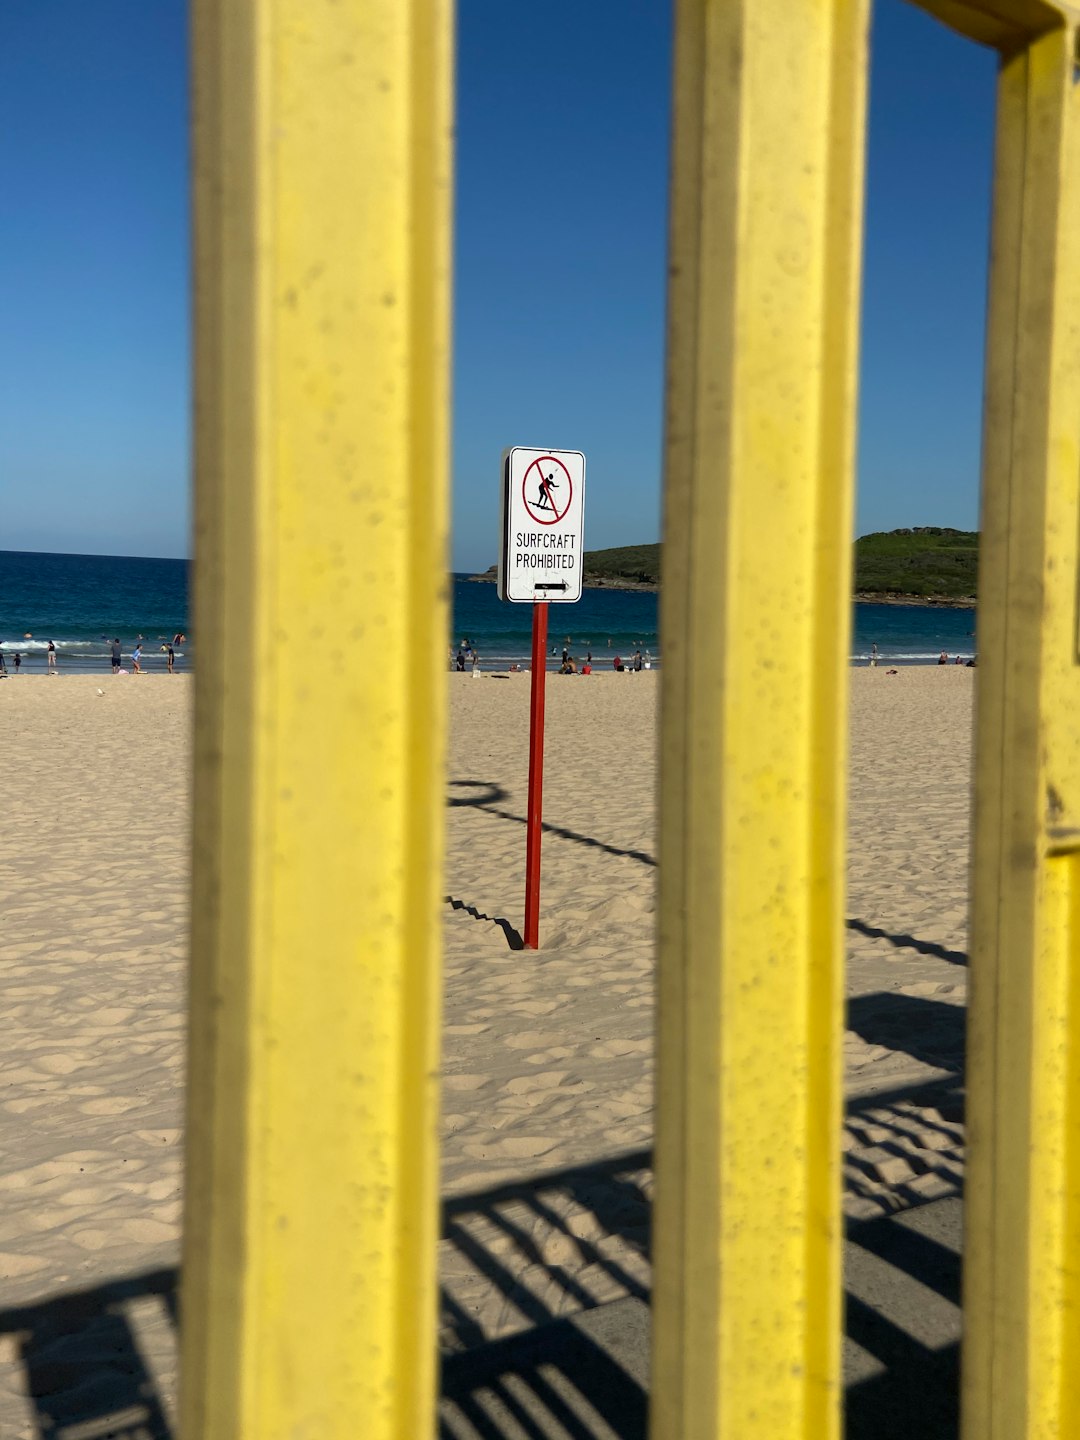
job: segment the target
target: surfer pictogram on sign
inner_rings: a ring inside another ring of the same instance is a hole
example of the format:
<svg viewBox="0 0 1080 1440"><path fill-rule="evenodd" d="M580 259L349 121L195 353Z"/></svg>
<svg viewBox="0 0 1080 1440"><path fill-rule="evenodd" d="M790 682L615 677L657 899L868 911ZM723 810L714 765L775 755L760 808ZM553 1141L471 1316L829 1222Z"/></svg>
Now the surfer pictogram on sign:
<svg viewBox="0 0 1080 1440"><path fill-rule="evenodd" d="M522 498L529 515L536 522L543 525L553 525L561 521L569 511L573 497L573 484L568 467L552 455L537 457L525 471L522 483Z"/></svg>

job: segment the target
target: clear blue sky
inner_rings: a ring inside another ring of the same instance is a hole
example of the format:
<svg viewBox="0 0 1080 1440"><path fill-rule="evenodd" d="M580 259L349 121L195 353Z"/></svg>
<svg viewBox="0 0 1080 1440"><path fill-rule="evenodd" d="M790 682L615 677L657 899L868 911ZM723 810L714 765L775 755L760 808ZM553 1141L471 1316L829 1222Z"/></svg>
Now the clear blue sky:
<svg viewBox="0 0 1080 1440"><path fill-rule="evenodd" d="M495 560L497 457L507 443L562 445L585 450L589 461L588 545L596 547L656 539L659 527L663 314L671 38L669 9L659 0L551 0L543 6L460 0L459 38L454 411L454 569L479 568ZM188 366L186 13L180 0L5 0L0 7L0 298L0 548L182 556L188 544ZM913 523L975 526L995 56L956 38L899 0L881 0L876 9L871 97L857 533Z"/></svg>

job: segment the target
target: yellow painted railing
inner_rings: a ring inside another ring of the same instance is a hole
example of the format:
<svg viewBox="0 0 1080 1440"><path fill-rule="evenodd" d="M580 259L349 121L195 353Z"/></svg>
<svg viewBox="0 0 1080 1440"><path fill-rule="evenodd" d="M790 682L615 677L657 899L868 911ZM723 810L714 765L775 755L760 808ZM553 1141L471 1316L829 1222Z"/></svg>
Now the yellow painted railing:
<svg viewBox="0 0 1080 1440"><path fill-rule="evenodd" d="M685 2L678 7L667 415L662 763L657 1196L655 1223L653 1434L666 1440L797 1436L822 1440L837 1433L840 1335L840 1074L846 705L866 35L864 0L750 0L747 4ZM760 557L781 551L786 564L771 571L763 605Z"/></svg>
<svg viewBox="0 0 1080 1440"><path fill-rule="evenodd" d="M187 1440L416 1440L433 1434L438 944L447 447L450 0L194 0L196 279L197 771L182 1404ZM839 1150L845 693L868 0L678 0L667 411L656 1253L652 1430L656 1440L835 1440L840 1430ZM1076 12L1041 0L927 0L926 10L1002 54L986 419L971 998L963 1405L965 1440L1039 1440L1080 1434L1080 228ZM787 562L762 601L759 557L782 547ZM408 666L370 666L370 653L413 656ZM291 664L314 645L326 664Z"/></svg>
<svg viewBox="0 0 1080 1440"><path fill-rule="evenodd" d="M398 1440L430 1434L435 1383L438 923L442 833L449 291L450 21L441 0L194 0L196 315L196 621L200 635L196 727L196 816L187 1209L185 1219L182 1423L189 1440Z"/></svg>

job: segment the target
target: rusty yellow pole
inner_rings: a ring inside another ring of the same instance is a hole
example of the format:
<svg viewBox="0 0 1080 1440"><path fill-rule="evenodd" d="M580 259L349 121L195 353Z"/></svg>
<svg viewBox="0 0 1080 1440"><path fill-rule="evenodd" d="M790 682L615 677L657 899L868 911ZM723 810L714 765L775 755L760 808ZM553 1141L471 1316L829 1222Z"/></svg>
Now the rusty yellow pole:
<svg viewBox="0 0 1080 1440"><path fill-rule="evenodd" d="M197 711L194 912L183 1305L182 1425L188 1440L410 1440L433 1433L435 1358L437 900L441 850L449 259L450 5L442 0L194 0Z"/></svg>
<svg viewBox="0 0 1080 1440"><path fill-rule="evenodd" d="M666 459L659 1032L652 1435L661 1440L827 1440L839 1434L840 1276L840 1065L847 668L867 18L864 0L678 0L677 20Z"/></svg>
<svg viewBox="0 0 1080 1440"><path fill-rule="evenodd" d="M1080 92L1075 83L1075 29L1069 14L1061 14L1055 28L1005 58L1000 81L979 595L979 676L968 1080L968 1169L965 1232L963 1433L967 1440L1048 1440L1080 1434L1080 619Z"/></svg>

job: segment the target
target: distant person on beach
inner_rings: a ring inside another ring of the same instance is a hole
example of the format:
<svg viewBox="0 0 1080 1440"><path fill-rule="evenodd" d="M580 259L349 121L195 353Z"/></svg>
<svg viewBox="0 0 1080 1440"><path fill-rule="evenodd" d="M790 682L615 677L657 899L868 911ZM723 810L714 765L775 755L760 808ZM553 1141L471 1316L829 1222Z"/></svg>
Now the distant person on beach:
<svg viewBox="0 0 1080 1440"><path fill-rule="evenodd" d="M49 640L47 644L47 668L49 674L57 674L57 663L55 646L53 641Z"/></svg>
<svg viewBox="0 0 1080 1440"><path fill-rule="evenodd" d="M635 652L633 663L633 670L640 673L643 667L643 660L640 650Z"/></svg>
<svg viewBox="0 0 1080 1440"><path fill-rule="evenodd" d="M946 665L948 662L948 654L943 650L939 656L938 665Z"/></svg>
<svg viewBox="0 0 1080 1440"><path fill-rule="evenodd" d="M563 666L565 666L569 658L569 653L568 649L564 646L561 657Z"/></svg>
<svg viewBox="0 0 1080 1440"><path fill-rule="evenodd" d="M111 643L111 658L112 674L118 674L122 663L122 653L120 641L115 637Z"/></svg>
<svg viewBox="0 0 1080 1440"><path fill-rule="evenodd" d="M166 647L167 651L167 670L170 674L175 673L175 654L173 646L171 644Z"/></svg>
<svg viewBox="0 0 1080 1440"><path fill-rule="evenodd" d="M458 672L464 672L466 667L465 652L461 649L459 649L456 658L456 668Z"/></svg>
<svg viewBox="0 0 1080 1440"><path fill-rule="evenodd" d="M181 632L177 632L173 638L172 644L175 646L186 642L186 635Z"/></svg>
<svg viewBox="0 0 1080 1440"><path fill-rule="evenodd" d="M957 665L961 665L963 663L962 656L958 653L953 664Z"/></svg>
<svg viewBox="0 0 1080 1440"><path fill-rule="evenodd" d="M591 667L592 660L591 649L587 653L586 659L586 663Z"/></svg>
<svg viewBox="0 0 1080 1440"><path fill-rule="evenodd" d="M8 675L4 653L0 649L0 678L7 678Z"/></svg>
<svg viewBox="0 0 1080 1440"><path fill-rule="evenodd" d="M137 674L142 673L140 661L142 654L141 645L137 644L132 653L132 657L133 673Z"/></svg>
<svg viewBox="0 0 1080 1440"><path fill-rule="evenodd" d="M19 652L15 652L14 657L14 665L16 674L18 674L21 666L22 660L21 654Z"/></svg>
<svg viewBox="0 0 1080 1440"><path fill-rule="evenodd" d="M620 655L616 655L613 660L613 666L614 670L621 672L625 669Z"/></svg>
<svg viewBox="0 0 1080 1440"><path fill-rule="evenodd" d="M870 667L876 667L878 664L878 647L875 642L872 646L869 662Z"/></svg>

